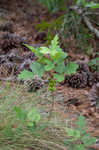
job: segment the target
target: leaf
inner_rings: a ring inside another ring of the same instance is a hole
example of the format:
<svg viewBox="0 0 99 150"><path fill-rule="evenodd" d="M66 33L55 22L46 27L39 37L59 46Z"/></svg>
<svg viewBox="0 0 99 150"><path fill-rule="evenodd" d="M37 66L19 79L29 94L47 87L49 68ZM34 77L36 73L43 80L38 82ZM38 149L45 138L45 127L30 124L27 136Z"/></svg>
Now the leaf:
<svg viewBox="0 0 99 150"><path fill-rule="evenodd" d="M77 150L85 150L85 148L83 144L79 144L78 146L77 144Z"/></svg>
<svg viewBox="0 0 99 150"><path fill-rule="evenodd" d="M87 143L90 137L90 135L91 134L88 133L84 134L84 136L82 136L81 140L85 145Z"/></svg>
<svg viewBox="0 0 99 150"><path fill-rule="evenodd" d="M43 65L37 62L33 62L30 66L30 67L32 70L33 74L38 75L40 77L42 77L43 76L45 71Z"/></svg>
<svg viewBox="0 0 99 150"><path fill-rule="evenodd" d="M41 20L43 21L39 24L35 24L36 29L40 29L41 32L50 27L50 23L48 23L44 20Z"/></svg>
<svg viewBox="0 0 99 150"><path fill-rule="evenodd" d="M66 65L65 69L65 73L68 75L76 73L76 71L78 67L78 65L76 63L70 62Z"/></svg>
<svg viewBox="0 0 99 150"><path fill-rule="evenodd" d="M40 52L43 54L50 54L50 49L46 47L40 47Z"/></svg>
<svg viewBox="0 0 99 150"><path fill-rule="evenodd" d="M79 5L83 4L81 5L85 6L86 2L86 0L77 0L76 4Z"/></svg>
<svg viewBox="0 0 99 150"><path fill-rule="evenodd" d="M65 127L67 128L66 129L67 136L71 136L74 137L74 130L70 128Z"/></svg>
<svg viewBox="0 0 99 150"><path fill-rule="evenodd" d="M33 123L37 123L36 124L39 122L40 118L40 116L35 108L34 108L32 109L31 109L27 115L28 120L29 120L28 124L29 126L33 126Z"/></svg>
<svg viewBox="0 0 99 150"><path fill-rule="evenodd" d="M91 138L90 138L88 142L86 144L87 147L95 143L96 143L96 139L97 138L93 137Z"/></svg>
<svg viewBox="0 0 99 150"><path fill-rule="evenodd" d="M28 48L34 53L38 52L37 51L35 48L27 44L23 44Z"/></svg>
<svg viewBox="0 0 99 150"><path fill-rule="evenodd" d="M20 119L25 120L27 117L27 112L25 111L26 110L19 107L15 106L14 109L16 113L16 116Z"/></svg>
<svg viewBox="0 0 99 150"><path fill-rule="evenodd" d="M99 4L98 3L90 2L88 4L87 2L85 6L91 8L96 9L94 8L99 8Z"/></svg>
<svg viewBox="0 0 99 150"><path fill-rule="evenodd" d="M60 63L55 67L55 71L59 73L63 73L65 70L65 66L63 61L62 63Z"/></svg>
<svg viewBox="0 0 99 150"><path fill-rule="evenodd" d="M59 43L59 41L58 43L59 38L57 34L51 42L51 46L52 50L55 50Z"/></svg>
<svg viewBox="0 0 99 150"><path fill-rule="evenodd" d="M58 64L59 62L64 61L64 59L69 55L67 53L61 52L61 54L57 59Z"/></svg>
<svg viewBox="0 0 99 150"><path fill-rule="evenodd" d="M63 51L62 50L59 45L58 39L59 39L58 35L57 34L51 42L51 45L49 47L51 51L50 56L54 56L58 53Z"/></svg>
<svg viewBox="0 0 99 150"><path fill-rule="evenodd" d="M81 132L86 125L86 121L84 117L83 116L79 116L78 121L76 123L78 126L78 130Z"/></svg>
<svg viewBox="0 0 99 150"><path fill-rule="evenodd" d="M40 47L36 48L33 47L27 44L23 44L32 51L35 55L35 56L39 57L39 58L43 56L40 52Z"/></svg>
<svg viewBox="0 0 99 150"><path fill-rule="evenodd" d="M53 65L55 64L51 63L47 65L43 68L47 71L53 70L55 66Z"/></svg>
<svg viewBox="0 0 99 150"><path fill-rule="evenodd" d="M64 79L64 75L62 74L58 74L54 73L53 75L54 79L56 79L57 82L62 82Z"/></svg>
<svg viewBox="0 0 99 150"><path fill-rule="evenodd" d="M44 63L46 64L44 68L46 71L53 70L54 68L55 67L53 62L48 59L44 59Z"/></svg>
<svg viewBox="0 0 99 150"><path fill-rule="evenodd" d="M10 125L8 125L4 128L3 133L6 138L10 138L10 140L13 136L14 138L14 133Z"/></svg>
<svg viewBox="0 0 99 150"><path fill-rule="evenodd" d="M99 67L99 57L96 57L96 58L89 61L88 65L90 66L94 65L98 65Z"/></svg>
<svg viewBox="0 0 99 150"><path fill-rule="evenodd" d="M55 51L51 51L50 56L55 62L58 62L58 58L62 55L62 52L54 50Z"/></svg>
<svg viewBox="0 0 99 150"><path fill-rule="evenodd" d="M70 144L71 146L73 141L70 139L66 138L64 141L64 144L68 147L70 147Z"/></svg>
<svg viewBox="0 0 99 150"><path fill-rule="evenodd" d="M81 135L79 130L74 130L74 134L75 138L80 138L81 136Z"/></svg>
<svg viewBox="0 0 99 150"><path fill-rule="evenodd" d="M74 129L68 128L66 128L67 135L70 136L75 137L73 138L78 138L79 140L80 136L81 136L79 131Z"/></svg>
<svg viewBox="0 0 99 150"><path fill-rule="evenodd" d="M32 72L26 70L22 71L18 76L18 79L22 79L27 80L31 78L33 78L34 75L33 72Z"/></svg>

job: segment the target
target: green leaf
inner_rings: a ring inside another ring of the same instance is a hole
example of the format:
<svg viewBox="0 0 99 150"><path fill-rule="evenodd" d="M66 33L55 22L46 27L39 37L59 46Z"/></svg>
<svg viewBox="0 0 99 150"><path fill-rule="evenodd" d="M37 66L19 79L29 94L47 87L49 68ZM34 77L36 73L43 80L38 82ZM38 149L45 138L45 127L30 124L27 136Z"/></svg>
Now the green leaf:
<svg viewBox="0 0 99 150"><path fill-rule="evenodd" d="M23 44L28 48L34 53L38 52L37 51L35 48L27 44Z"/></svg>
<svg viewBox="0 0 99 150"><path fill-rule="evenodd" d="M55 67L55 71L59 73L63 73L65 70L65 66L63 61L62 63L60 63Z"/></svg>
<svg viewBox="0 0 99 150"><path fill-rule="evenodd" d="M55 66L54 65L52 62L48 64L43 68L47 71L53 70Z"/></svg>
<svg viewBox="0 0 99 150"><path fill-rule="evenodd" d="M91 134L88 133L84 134L84 136L82 136L81 140L85 145L87 143L90 137L90 135Z"/></svg>
<svg viewBox="0 0 99 150"><path fill-rule="evenodd" d="M77 150L85 150L85 148L83 144L79 144L78 146L77 144Z"/></svg>
<svg viewBox="0 0 99 150"><path fill-rule="evenodd" d="M61 55L57 58L56 62L58 63L62 61L64 61L64 59L69 55L67 53L61 52Z"/></svg>
<svg viewBox="0 0 99 150"><path fill-rule="evenodd" d="M45 58L44 61L45 65L46 64L44 68L46 71L53 70L55 66L54 67L54 63L47 58Z"/></svg>
<svg viewBox="0 0 99 150"><path fill-rule="evenodd" d="M87 2L85 6L91 8L95 9L98 8L99 8L99 4L98 3L90 2L88 4Z"/></svg>
<svg viewBox="0 0 99 150"><path fill-rule="evenodd" d="M74 130L74 134L75 138L80 138L81 136L81 135L79 130Z"/></svg>
<svg viewBox="0 0 99 150"><path fill-rule="evenodd" d="M50 49L46 47L40 47L40 52L43 54L50 54Z"/></svg>
<svg viewBox="0 0 99 150"><path fill-rule="evenodd" d="M73 142L71 138L70 139L66 138L64 141L64 143L66 146L70 146L72 143Z"/></svg>
<svg viewBox="0 0 99 150"><path fill-rule="evenodd" d="M67 136L71 136L74 137L74 129L68 128L66 126L66 130Z"/></svg>
<svg viewBox="0 0 99 150"><path fill-rule="evenodd" d="M78 125L78 129L80 132L84 130L83 129L86 125L86 121L84 117L83 116L79 116L78 121L75 123Z"/></svg>
<svg viewBox="0 0 99 150"><path fill-rule="evenodd" d="M97 138L93 137L91 138L90 138L88 142L86 144L87 147L95 143L96 143L96 139Z"/></svg>
<svg viewBox="0 0 99 150"><path fill-rule="evenodd" d="M65 69L65 73L68 75L76 73L76 71L78 67L78 65L76 63L70 62L66 65Z"/></svg>
<svg viewBox="0 0 99 150"><path fill-rule="evenodd" d="M46 64L49 64L54 63L48 58L44 58L43 62Z"/></svg>
<svg viewBox="0 0 99 150"><path fill-rule="evenodd" d="M62 50L59 45L58 39L59 39L58 35L57 34L51 42L51 45L49 47L51 51L50 56L54 56L58 53L63 51Z"/></svg>
<svg viewBox="0 0 99 150"><path fill-rule="evenodd" d="M40 54L40 47L36 48L33 47L27 44L23 44L32 51L35 55L35 56L39 57L39 58L43 56L41 52Z"/></svg>
<svg viewBox="0 0 99 150"><path fill-rule="evenodd" d="M45 71L43 65L37 62L33 62L30 66L30 67L32 70L32 71L34 74L40 76L38 77L42 77L43 76Z"/></svg>
<svg viewBox="0 0 99 150"><path fill-rule="evenodd" d="M43 21L39 24L35 24L36 29L40 29L41 32L50 27L50 23L48 23L44 20L41 20Z"/></svg>
<svg viewBox="0 0 99 150"><path fill-rule="evenodd" d="M62 74L58 74L54 73L53 75L54 79L56 79L57 82L62 82L64 79L64 75Z"/></svg>
<svg viewBox="0 0 99 150"><path fill-rule="evenodd" d="M60 61L58 59L60 56L61 58L62 52L58 51L54 50L56 51L51 51L50 56L50 57L56 62Z"/></svg>
<svg viewBox="0 0 99 150"><path fill-rule="evenodd" d="M71 136L79 139L81 136L79 130L76 130L69 128L66 127L66 130L67 136Z"/></svg>
<svg viewBox="0 0 99 150"><path fill-rule="evenodd" d="M3 133L3 134L6 138L10 138L10 140L13 136L14 138L14 132L11 127L12 126L8 125L4 128Z"/></svg>
<svg viewBox="0 0 99 150"><path fill-rule="evenodd" d="M16 106L14 108L15 113L16 111L16 116L20 119L25 120L27 118L27 114L26 110Z"/></svg>
<svg viewBox="0 0 99 150"><path fill-rule="evenodd" d="M86 0L77 0L76 4L78 5L82 5L85 6L86 2Z"/></svg>
<svg viewBox="0 0 99 150"><path fill-rule="evenodd" d="M99 66L99 57L96 57L96 58L89 61L88 65L90 66L94 65Z"/></svg>
<svg viewBox="0 0 99 150"><path fill-rule="evenodd" d="M57 34L51 42L51 46L52 50L55 50L59 43L59 41L58 43L59 38Z"/></svg>
<svg viewBox="0 0 99 150"><path fill-rule="evenodd" d="M26 70L22 71L18 76L18 79L22 79L27 80L31 78L33 78L34 75L33 72L32 72Z"/></svg>
<svg viewBox="0 0 99 150"><path fill-rule="evenodd" d="M37 123L36 124L39 122L40 118L40 116L35 108L32 108L27 115L28 120L29 120L28 124L29 126L33 126L33 123Z"/></svg>

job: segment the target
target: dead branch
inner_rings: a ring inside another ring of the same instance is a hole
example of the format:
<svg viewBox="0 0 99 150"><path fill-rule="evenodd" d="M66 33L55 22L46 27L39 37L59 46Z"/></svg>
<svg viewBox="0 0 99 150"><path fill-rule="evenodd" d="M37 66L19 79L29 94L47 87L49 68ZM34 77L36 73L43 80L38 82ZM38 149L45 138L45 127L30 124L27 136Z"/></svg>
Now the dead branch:
<svg viewBox="0 0 99 150"><path fill-rule="evenodd" d="M76 11L75 12L82 17L85 23L92 33L93 32L97 37L98 39L99 37L99 30L94 27L87 16L89 13L87 13L87 8L82 8L78 6L72 6L71 5L70 10Z"/></svg>

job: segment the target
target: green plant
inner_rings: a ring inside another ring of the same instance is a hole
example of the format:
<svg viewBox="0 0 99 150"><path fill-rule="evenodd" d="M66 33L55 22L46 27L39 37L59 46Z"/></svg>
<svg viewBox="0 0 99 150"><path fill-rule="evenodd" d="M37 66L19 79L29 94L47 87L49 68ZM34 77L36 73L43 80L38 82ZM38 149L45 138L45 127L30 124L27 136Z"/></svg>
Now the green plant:
<svg viewBox="0 0 99 150"><path fill-rule="evenodd" d="M36 131L38 122L40 121L40 116L36 109L34 108L33 108L28 112L24 109L20 107L15 106L14 109L15 113L16 111L15 120L13 117L12 121L11 121L4 127L0 129L2 129L1 131L4 136L6 136L6 138L13 138L11 139L15 140L19 137L21 137L24 129L25 128L31 132L35 133L34 132Z"/></svg>
<svg viewBox="0 0 99 150"><path fill-rule="evenodd" d="M77 127L77 129L67 128L66 126L66 132L67 138L64 142L66 146L67 146L69 150L85 150L85 148L89 147L91 145L96 142L96 138L95 137L91 137L89 133L87 133L86 128L86 121L84 117L82 116L81 115L78 119L77 123L76 121Z"/></svg>
<svg viewBox="0 0 99 150"><path fill-rule="evenodd" d="M62 24L62 29L60 31L61 37L64 39L68 38L72 36L73 40L74 42L75 40L75 45L78 50L81 50L86 53L87 51L88 53L90 48L91 50L92 44L92 38L95 36L89 31L93 32L94 28L89 18L92 16L95 18L95 15L92 10L97 9L95 8L99 8L99 4L92 1L91 2L87 2L87 0L74 0L73 2L73 6L70 6L70 9L66 9L68 10L66 14L65 16L64 14L64 20ZM94 19L95 25L96 23L98 27L98 25L97 23ZM89 24L86 23L88 22L84 20L88 20L89 22ZM98 32L98 31L96 28L95 30ZM91 24L91 27L88 25ZM86 17L87 19L84 18ZM87 26L84 25L86 24ZM95 31L94 33L96 34ZM63 44L65 45L64 42ZM70 46L70 43L69 44Z"/></svg>
<svg viewBox="0 0 99 150"><path fill-rule="evenodd" d="M37 127L37 123L39 122L40 118L40 116L35 108L33 108L28 112L24 109L20 108L22 107L16 107L15 105L14 109L16 113L16 117L20 120L18 121L22 121L20 123L27 125L26 126L31 128L34 129Z"/></svg>
<svg viewBox="0 0 99 150"><path fill-rule="evenodd" d="M99 57L97 57L93 59L88 62L88 65L95 71L99 72ZM99 55L99 53L96 54Z"/></svg>
<svg viewBox="0 0 99 150"><path fill-rule="evenodd" d="M85 27L85 26L82 22L82 17L78 15L78 14L73 11L68 10L70 11L65 15L64 16L64 20L61 27L60 33L61 37L63 40L64 42L64 39L67 39L72 36L73 38L73 40L75 43L74 47L75 45L77 49L86 53L90 46L91 48L92 46L91 42L90 42L93 37L93 36L90 32L89 34L89 29ZM65 42L63 43L66 48L69 48L67 47L68 45L65 44ZM69 45L70 47L70 44L73 45L73 41L71 44L70 42Z"/></svg>
<svg viewBox="0 0 99 150"><path fill-rule="evenodd" d="M38 2L42 3L44 5L48 8L48 11L53 13L59 10L64 10L65 9L64 6L64 0L59 1L61 0L38 0Z"/></svg>
<svg viewBox="0 0 99 150"><path fill-rule="evenodd" d="M87 2L87 0L75 0L75 4L77 5L81 5L81 6L94 9L99 8L99 4L92 1L91 2Z"/></svg>
<svg viewBox="0 0 99 150"><path fill-rule="evenodd" d="M36 49L31 46L30 46L26 44L24 45L27 47L36 55L38 59L30 65L30 67L32 70L32 72L30 72L26 70L22 71L19 75L19 79L23 79L22 78L26 80L31 78L35 75L38 75L41 79L47 71L49 74L49 80L48 78L49 83L48 86L48 90L52 92L53 101L52 106L54 106L54 96L53 91L55 90L56 82L60 82L64 81L65 77L66 74L70 74L75 73L78 67L78 65L72 62L69 62L66 66L64 60L66 59L67 55L67 53L63 52L59 45L59 38L57 34L51 42L51 45L48 47L40 47Z"/></svg>
<svg viewBox="0 0 99 150"><path fill-rule="evenodd" d="M61 29L61 25L63 21L64 17L64 15L63 15L59 17L58 18L53 20L54 21L48 22L44 20L39 24L37 24L36 23L35 28L40 30L40 32L45 31L47 31L47 35L45 39L47 42L45 42L49 45L51 42L51 41L54 37L55 32L57 32Z"/></svg>
<svg viewBox="0 0 99 150"><path fill-rule="evenodd" d="M30 67L32 70L32 72L30 72L26 70L22 71L19 75L19 79L23 79L22 78L27 80L28 79L34 76L34 75L38 75L40 78L43 77L46 72L49 72L50 76L49 79L53 80L57 82L62 82L64 80L65 76L65 74L71 74L75 73L78 67L78 65L72 62L70 62L65 66L64 60L66 59L67 55L67 53L63 52L59 45L59 40L58 42L59 38L57 34L51 42L51 45L48 47L40 47L36 49L31 46L30 46L26 44L24 45L27 47L36 55L38 59L30 65Z"/></svg>

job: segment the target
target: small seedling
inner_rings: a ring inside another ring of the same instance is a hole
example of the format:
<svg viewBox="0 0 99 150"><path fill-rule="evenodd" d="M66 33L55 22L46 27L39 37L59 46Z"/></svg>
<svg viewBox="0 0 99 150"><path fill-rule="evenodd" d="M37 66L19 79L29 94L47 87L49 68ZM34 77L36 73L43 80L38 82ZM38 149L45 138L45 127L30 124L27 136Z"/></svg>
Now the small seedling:
<svg viewBox="0 0 99 150"><path fill-rule="evenodd" d="M41 79L47 71L48 73L49 71L50 76L49 77L49 83L53 80L57 82L61 82L65 79L65 75L68 74L68 75L71 74L76 73L76 71L78 67L78 65L72 62L70 62L65 66L64 60L66 59L67 55L67 53L63 52L64 51L60 48L59 43L59 38L57 34L51 42L51 45L48 47L40 47L36 49L31 46L30 46L27 44L24 45L29 48L35 55L38 59L30 65L30 67L32 71L32 72L25 70L20 73L18 77L19 79L23 79L27 80L31 78L35 75L38 75Z"/></svg>
<svg viewBox="0 0 99 150"><path fill-rule="evenodd" d="M96 142L96 138L95 137L91 137L89 133L87 133L86 128L86 121L84 117L82 116L81 115L78 119L77 123L76 121L77 127L77 129L67 128L66 126L66 132L67 138L64 142L64 143L68 148L68 150L84 150L88 147Z"/></svg>
<svg viewBox="0 0 99 150"><path fill-rule="evenodd" d="M98 57L95 58L89 61L88 65L93 69L93 70L98 72L99 70L99 57ZM98 55L99 56L99 53L95 53Z"/></svg>
<svg viewBox="0 0 99 150"><path fill-rule="evenodd" d="M24 109L20 108L22 107L16 107L15 105L14 109L16 113L16 116L19 120L20 121L22 122L20 123L24 125L24 123L27 127L36 128L38 123L40 119L40 116L35 108L33 108L28 112Z"/></svg>
<svg viewBox="0 0 99 150"><path fill-rule="evenodd" d="M49 73L49 77L48 82L49 80L48 86L48 90L52 92L52 96L53 95L53 91L55 91L56 82L60 82L64 81L66 73L67 75L71 74L76 73L76 71L78 67L78 65L72 62L70 62L65 66L64 60L66 59L67 55L67 53L63 52L59 44L59 38L57 34L51 42L51 45L48 47L40 47L36 49L31 46L30 46L27 44L24 45L31 50L35 55L38 59L30 65L32 72L30 72L26 70L22 71L19 75L19 79L23 79L27 80L31 78L35 75L38 75L39 78L41 78L45 75L44 74L48 72ZM53 97L54 99L54 96ZM54 103L54 100L53 101ZM53 107L53 104L52 105Z"/></svg>

